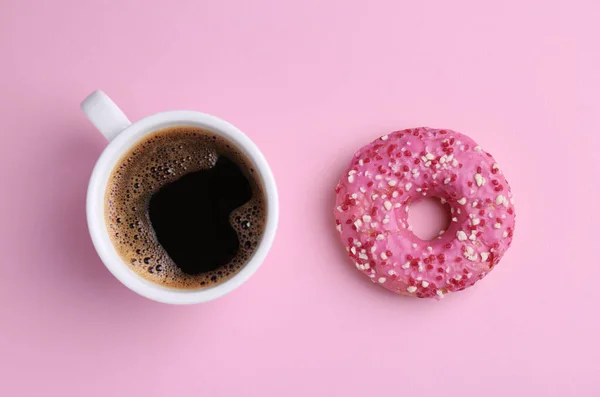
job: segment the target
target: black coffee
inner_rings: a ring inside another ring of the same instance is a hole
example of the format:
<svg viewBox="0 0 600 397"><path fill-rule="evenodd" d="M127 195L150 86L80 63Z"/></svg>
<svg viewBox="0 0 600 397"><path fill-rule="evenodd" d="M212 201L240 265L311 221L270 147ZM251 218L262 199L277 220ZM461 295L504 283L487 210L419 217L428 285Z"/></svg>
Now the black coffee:
<svg viewBox="0 0 600 397"><path fill-rule="evenodd" d="M192 289L207 287L219 284L238 272L252 256L261 239L264 230L266 211L264 192L251 163L232 143L205 130L194 127L176 127L159 131L142 140L123 156L113 170L106 193L105 212L112 241L118 252L134 271L153 282L173 288Z"/></svg>

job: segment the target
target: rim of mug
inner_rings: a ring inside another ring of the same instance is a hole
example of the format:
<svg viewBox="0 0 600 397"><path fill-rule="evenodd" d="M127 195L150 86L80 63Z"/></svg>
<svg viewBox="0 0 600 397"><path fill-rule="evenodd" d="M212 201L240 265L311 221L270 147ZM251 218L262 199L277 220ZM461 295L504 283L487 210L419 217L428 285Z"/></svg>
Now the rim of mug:
<svg viewBox="0 0 600 397"><path fill-rule="evenodd" d="M142 296L158 302L174 304L191 304L205 302L218 298L233 291L247 281L257 270L263 262L274 241L278 223L279 211L278 192L273 174L264 156L255 143L240 130L230 123L215 116L195 111L177 110L157 113L133 123L120 133L106 147L95 164L87 190L86 209L88 228L94 247L105 266L125 286ZM115 166L122 156L144 137L160 130L175 126L197 126L222 136L233 143L254 164L256 172L260 179L265 193L267 210L265 228L257 250L240 271L222 283L208 288L186 290L165 287L147 280L133 271L119 255L111 241L105 219L104 207L106 190L110 176Z"/></svg>

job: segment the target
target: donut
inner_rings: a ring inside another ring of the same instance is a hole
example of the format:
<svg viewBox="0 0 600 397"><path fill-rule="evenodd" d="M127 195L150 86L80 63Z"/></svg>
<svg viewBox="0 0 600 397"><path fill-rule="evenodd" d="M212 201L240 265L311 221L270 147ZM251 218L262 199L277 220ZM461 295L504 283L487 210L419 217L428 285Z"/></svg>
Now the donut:
<svg viewBox="0 0 600 397"><path fill-rule="evenodd" d="M421 298L443 298L445 294L466 289L487 275L499 262L511 244L515 225L515 212L511 189L500 168L492 156L466 135L451 130L422 127L397 131L380 137L356 152L343 176L336 187L335 222L342 241L356 268L377 284L398 294ZM426 197L435 197L448 206L451 218L447 230L441 230L433 240L422 240L415 235L407 221L410 204Z"/></svg>

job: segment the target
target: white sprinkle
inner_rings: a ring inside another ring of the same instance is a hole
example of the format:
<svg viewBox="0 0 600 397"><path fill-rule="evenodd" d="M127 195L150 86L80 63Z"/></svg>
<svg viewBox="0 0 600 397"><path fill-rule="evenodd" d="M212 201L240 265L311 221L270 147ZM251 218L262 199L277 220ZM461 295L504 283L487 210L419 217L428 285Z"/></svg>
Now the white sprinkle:
<svg viewBox="0 0 600 397"><path fill-rule="evenodd" d="M383 135L381 138L382 141L384 141L388 139L388 135Z"/></svg>
<svg viewBox="0 0 600 397"><path fill-rule="evenodd" d="M353 183L354 181L354 177L355 176L352 175L348 176L348 181L349 183Z"/></svg>
<svg viewBox="0 0 600 397"><path fill-rule="evenodd" d="M419 177L420 175L420 173L418 172L414 173L413 174L413 178L415 178L415 179Z"/></svg>
<svg viewBox="0 0 600 397"><path fill-rule="evenodd" d="M499 165L496 163L495 162L492 166L492 169L498 169L499 171Z"/></svg>
<svg viewBox="0 0 600 397"><path fill-rule="evenodd" d="M391 202L386 200L384 203L384 205L385 209L389 211L392 207L392 203Z"/></svg>
<svg viewBox="0 0 600 397"><path fill-rule="evenodd" d="M447 178L444 180L444 184L449 184L451 182L451 178Z"/></svg>
<svg viewBox="0 0 600 397"><path fill-rule="evenodd" d="M440 164L444 164L446 161L447 157L448 156L445 155L441 156L439 162Z"/></svg>
<svg viewBox="0 0 600 397"><path fill-rule="evenodd" d="M350 251L353 253L351 254L356 254L356 249L353 245L350 249Z"/></svg>
<svg viewBox="0 0 600 397"><path fill-rule="evenodd" d="M499 229L501 228L501 224L499 223L495 223L494 226L495 229Z"/></svg>
<svg viewBox="0 0 600 397"><path fill-rule="evenodd" d="M494 216L492 212L489 212L488 215L489 218L493 218Z"/></svg>
<svg viewBox="0 0 600 397"><path fill-rule="evenodd" d="M458 165L458 161L455 159L452 160L452 165L453 167L457 167Z"/></svg>
<svg viewBox="0 0 600 397"><path fill-rule="evenodd" d="M372 252L370 253L376 253L374 252L378 249L376 248L378 247L375 246L371 247L370 251Z"/></svg>
<svg viewBox="0 0 600 397"><path fill-rule="evenodd" d="M474 241L476 240L476 232L474 231L473 230L470 236L469 235L469 240Z"/></svg>
<svg viewBox="0 0 600 397"><path fill-rule="evenodd" d="M376 222L371 222L371 227L374 228L378 227L378 223Z"/></svg>
<svg viewBox="0 0 600 397"><path fill-rule="evenodd" d="M361 193L364 193L362 194L366 193L366 189L363 187L358 188L360 189Z"/></svg>
<svg viewBox="0 0 600 397"><path fill-rule="evenodd" d="M461 210L462 209L458 208L456 210L458 214L461 214Z"/></svg>
<svg viewBox="0 0 600 397"><path fill-rule="evenodd" d="M489 256L489 252L481 252L480 254L483 262L486 262Z"/></svg>
<svg viewBox="0 0 600 397"><path fill-rule="evenodd" d="M462 198L457 201L459 205L460 204L461 205L465 205L467 200L466 199L464 196L463 198Z"/></svg>
<svg viewBox="0 0 600 397"><path fill-rule="evenodd" d="M385 252L382 252L380 255L381 259L384 260L388 259L388 257Z"/></svg>
<svg viewBox="0 0 600 397"><path fill-rule="evenodd" d="M430 167L432 163L430 162L432 161L426 161L425 164L426 167Z"/></svg>
<svg viewBox="0 0 600 397"><path fill-rule="evenodd" d="M503 236L504 238L508 237L508 232L506 231L503 232Z"/></svg>
<svg viewBox="0 0 600 397"><path fill-rule="evenodd" d="M379 174L375 176L375 180L381 180L383 178L381 174L380 176Z"/></svg>
<svg viewBox="0 0 600 397"><path fill-rule="evenodd" d="M466 250L463 254L464 257L471 261L476 261L478 258L478 254L473 252L475 251L473 249L471 246L466 246Z"/></svg>
<svg viewBox="0 0 600 397"><path fill-rule="evenodd" d="M376 240L380 240L378 241L384 240L384 238L385 238L383 234L379 234L376 236Z"/></svg>
<svg viewBox="0 0 600 397"><path fill-rule="evenodd" d="M460 281L462 279L462 275L457 275L453 277L455 280Z"/></svg>
<svg viewBox="0 0 600 397"><path fill-rule="evenodd" d="M357 199L358 197L357 193L354 193L350 196L354 199Z"/></svg>
<svg viewBox="0 0 600 397"><path fill-rule="evenodd" d="M394 191L392 194L392 197L395 198L399 196L399 195L398 191Z"/></svg>
<svg viewBox="0 0 600 397"><path fill-rule="evenodd" d="M361 220L359 219L357 219L354 223L354 225L358 228L360 228L362 225L363 224Z"/></svg>
<svg viewBox="0 0 600 397"><path fill-rule="evenodd" d="M478 203L477 199L476 201L473 202L472 205L473 208L477 207Z"/></svg>
<svg viewBox="0 0 600 397"><path fill-rule="evenodd" d="M423 280L421 284L423 286L421 287L427 288L429 286L429 282L428 282L424 280Z"/></svg>
<svg viewBox="0 0 600 397"><path fill-rule="evenodd" d="M397 185L397 181L395 180L390 180L389 182L388 180L388 185L391 186L395 186Z"/></svg>
<svg viewBox="0 0 600 397"><path fill-rule="evenodd" d="M433 250L431 246L428 246L427 249L428 252L432 252Z"/></svg>
<svg viewBox="0 0 600 397"><path fill-rule="evenodd" d="M400 208L401 207L401 203L395 203L394 206L394 208Z"/></svg>
<svg viewBox="0 0 600 397"><path fill-rule="evenodd" d="M457 220L458 222L457 217L453 217L452 220L453 222L457 222Z"/></svg>
<svg viewBox="0 0 600 397"><path fill-rule="evenodd" d="M427 160L431 160L435 159L435 156L431 153L427 153L426 156L425 156Z"/></svg>
<svg viewBox="0 0 600 397"><path fill-rule="evenodd" d="M349 176L357 173L357 171L355 170L350 170L348 173Z"/></svg>
<svg viewBox="0 0 600 397"><path fill-rule="evenodd" d="M443 292L439 289L437 291L436 289L436 294L441 298L445 297L444 296Z"/></svg>
<svg viewBox="0 0 600 397"><path fill-rule="evenodd" d="M371 197L373 201L377 199L379 196L378 194L373 194Z"/></svg>
<svg viewBox="0 0 600 397"><path fill-rule="evenodd" d="M389 223L389 219L385 218L387 219L383 219L382 222L384 224L388 224Z"/></svg>
<svg viewBox="0 0 600 397"><path fill-rule="evenodd" d="M416 190L417 192L421 192L423 190L421 188L417 188Z"/></svg>
<svg viewBox="0 0 600 397"><path fill-rule="evenodd" d="M480 146L476 146L474 149L475 151L480 152L481 151L481 147Z"/></svg>
<svg viewBox="0 0 600 397"><path fill-rule="evenodd" d="M475 218L471 220L471 224L475 226L480 224L480 220L479 218Z"/></svg>
<svg viewBox="0 0 600 397"><path fill-rule="evenodd" d="M396 272L392 269L388 271L388 275L392 276L396 274Z"/></svg>
<svg viewBox="0 0 600 397"><path fill-rule="evenodd" d="M497 196L495 201L497 205L503 204L506 199L503 195L502 196L501 194Z"/></svg>
<svg viewBox="0 0 600 397"><path fill-rule="evenodd" d="M473 190L472 188L470 191L470 194L474 194L475 192L474 188Z"/></svg>
<svg viewBox="0 0 600 397"><path fill-rule="evenodd" d="M371 222L372 219L370 215L365 214L362 218L364 222Z"/></svg>
<svg viewBox="0 0 600 397"><path fill-rule="evenodd" d="M363 166L364 164L363 160L361 159L360 158L358 162L360 166Z"/></svg>
<svg viewBox="0 0 600 397"><path fill-rule="evenodd" d="M460 150L463 151L465 150L465 145L460 145Z"/></svg>
<svg viewBox="0 0 600 397"><path fill-rule="evenodd" d="M359 253L359 258L364 260L368 260L370 258L364 253Z"/></svg>
<svg viewBox="0 0 600 397"><path fill-rule="evenodd" d="M417 287L415 286L409 286L408 288L407 286L407 291L410 293L414 293L417 289Z"/></svg>
<svg viewBox="0 0 600 397"><path fill-rule="evenodd" d="M438 234L439 235L441 235L445 233L445 229L444 231L443 229L439 231Z"/></svg>
<svg viewBox="0 0 600 397"><path fill-rule="evenodd" d="M417 248L418 245L416 243L412 243L412 247L415 248Z"/></svg>
<svg viewBox="0 0 600 397"><path fill-rule="evenodd" d="M467 240L467 236L465 232L461 230L457 232L457 237L459 241L463 241Z"/></svg>
<svg viewBox="0 0 600 397"><path fill-rule="evenodd" d="M485 184L486 181L481 174L477 173L476 175L475 173L475 180L478 187L479 185L479 187Z"/></svg>
<svg viewBox="0 0 600 397"><path fill-rule="evenodd" d="M404 269L408 269L410 267L410 263L408 260L406 263L401 266Z"/></svg>
<svg viewBox="0 0 600 397"><path fill-rule="evenodd" d="M411 189L412 185L412 183L407 183L405 186L406 191L409 191Z"/></svg>
<svg viewBox="0 0 600 397"><path fill-rule="evenodd" d="M421 160L424 162L427 162L428 159L424 156L421 156Z"/></svg>
<svg viewBox="0 0 600 397"><path fill-rule="evenodd" d="M344 212L344 211L341 206L338 206L337 209L339 212Z"/></svg>
<svg viewBox="0 0 600 397"><path fill-rule="evenodd" d="M378 282L382 284L386 282L386 278L384 277L380 277L378 280Z"/></svg>

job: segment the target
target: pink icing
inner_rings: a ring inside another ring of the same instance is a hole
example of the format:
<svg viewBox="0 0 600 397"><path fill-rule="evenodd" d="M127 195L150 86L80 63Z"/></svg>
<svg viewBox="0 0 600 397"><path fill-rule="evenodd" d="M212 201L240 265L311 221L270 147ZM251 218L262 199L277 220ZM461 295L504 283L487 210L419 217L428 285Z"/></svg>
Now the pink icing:
<svg viewBox="0 0 600 397"><path fill-rule="evenodd" d="M441 298L448 292L459 291L471 286L484 277L500 260L512 242L515 220L515 214L511 190L500 169L490 154L482 150L472 139L458 132L423 127L398 131L381 137L356 152L346 172L336 187L336 225L348 253L358 269L376 283L392 291L404 295ZM425 197L438 197L450 206L451 220L448 228L431 241L422 240L413 234L407 220L410 203Z"/></svg>

